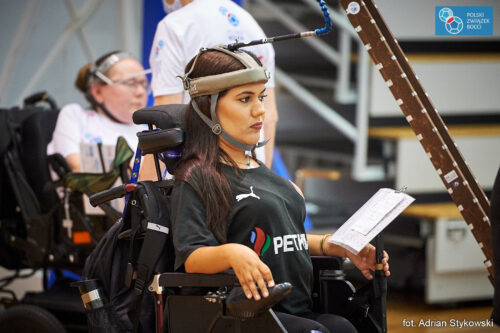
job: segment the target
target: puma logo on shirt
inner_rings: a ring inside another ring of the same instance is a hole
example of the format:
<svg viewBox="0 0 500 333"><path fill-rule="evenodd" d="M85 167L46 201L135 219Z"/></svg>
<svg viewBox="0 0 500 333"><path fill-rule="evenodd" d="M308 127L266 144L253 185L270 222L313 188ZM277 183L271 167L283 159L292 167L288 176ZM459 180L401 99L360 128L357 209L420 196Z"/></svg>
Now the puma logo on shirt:
<svg viewBox="0 0 500 333"><path fill-rule="evenodd" d="M250 186L250 193L246 194L240 194L236 196L236 198L237 202L238 202L249 197L253 197L260 200L260 197L254 194L253 191L253 186Z"/></svg>

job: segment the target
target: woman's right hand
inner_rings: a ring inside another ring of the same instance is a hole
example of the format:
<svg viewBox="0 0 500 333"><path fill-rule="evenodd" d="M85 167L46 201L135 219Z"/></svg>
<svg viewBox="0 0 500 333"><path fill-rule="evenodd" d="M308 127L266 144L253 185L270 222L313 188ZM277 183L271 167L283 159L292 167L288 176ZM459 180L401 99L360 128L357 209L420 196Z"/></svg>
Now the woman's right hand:
<svg viewBox="0 0 500 333"><path fill-rule="evenodd" d="M232 243L227 245L229 252L228 259L230 265L234 271L247 298L251 299L252 297L256 300L260 300L261 296L268 297L269 293L267 287L272 287L276 284L273 279L271 271L267 265L262 262L257 254L248 247L240 244ZM260 295L257 287L260 288Z"/></svg>

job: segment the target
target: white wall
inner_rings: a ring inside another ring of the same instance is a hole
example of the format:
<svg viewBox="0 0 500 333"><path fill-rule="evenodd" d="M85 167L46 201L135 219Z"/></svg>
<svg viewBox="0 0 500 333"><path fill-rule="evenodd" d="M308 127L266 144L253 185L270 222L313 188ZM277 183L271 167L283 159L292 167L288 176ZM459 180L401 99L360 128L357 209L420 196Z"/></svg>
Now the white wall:
<svg viewBox="0 0 500 333"><path fill-rule="evenodd" d="M449 36L435 36L435 6L493 6L493 36L454 36L453 39L466 40L500 40L500 1L496 0L454 0L450 1L438 0L418 0L414 1L406 0L374 0L378 8L395 37L402 40L426 40L430 41L443 40L449 40Z"/></svg>
<svg viewBox="0 0 500 333"><path fill-rule="evenodd" d="M448 1L438 0L405 1L400 0L377 0L376 3L389 28L399 41L425 41L429 42L442 41L500 41L500 0L477 0L473 1L459 0ZM419 77L424 88L428 93L433 103L441 114L460 115L468 115L476 113L487 114L496 114L500 112L500 95L497 90L500 85L500 57L489 59L476 59L472 56L466 57L445 59L441 58L433 59L431 54L425 59L408 55L412 68ZM493 36L435 36L435 7L444 5L453 6L493 6ZM370 115L375 116L388 116L393 117L401 115L399 108L378 71L372 65L370 107ZM481 52L477 49L470 52Z"/></svg>
<svg viewBox="0 0 500 333"><path fill-rule="evenodd" d="M424 61L413 60L408 54L409 62L436 109L443 115L500 114L500 96L499 92L500 82L500 56L487 60L475 60L473 56L463 57L459 60L449 59L433 60L430 56ZM402 117L402 114L392 94L376 68L372 65L370 97L370 114L374 117Z"/></svg>
<svg viewBox="0 0 500 333"><path fill-rule="evenodd" d="M416 138L401 139L397 142L396 153L397 158L395 168L395 188L407 187L410 193L441 193L446 192L446 188L437 173L420 143ZM453 138L456 143L458 148L480 186L485 190L491 190L500 164L500 157L495 147L500 147L500 137L496 136L466 136Z"/></svg>
<svg viewBox="0 0 500 333"><path fill-rule="evenodd" d="M17 104L27 95L40 90L47 90L56 100L60 106L70 102L78 102L85 103L82 95L74 88L73 83L78 69L90 60L76 34L72 34L60 52L35 85L24 94L27 85L57 44L64 32L72 24L65 0L15 0L0 0L0 20L2 27L0 34L0 107L9 107ZM83 31L89 41L94 59L107 52L119 49L127 49L136 56L140 56L142 32L142 0L97 0L101 4L83 27ZM92 0L68 0L73 2L76 12L80 10ZM23 15L31 16L23 22Z"/></svg>

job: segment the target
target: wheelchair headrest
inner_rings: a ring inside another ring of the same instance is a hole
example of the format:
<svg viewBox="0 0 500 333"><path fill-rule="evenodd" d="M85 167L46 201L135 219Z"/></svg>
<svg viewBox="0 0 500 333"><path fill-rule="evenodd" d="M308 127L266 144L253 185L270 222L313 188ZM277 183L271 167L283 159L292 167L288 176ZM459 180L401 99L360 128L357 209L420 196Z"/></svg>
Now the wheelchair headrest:
<svg viewBox="0 0 500 333"><path fill-rule="evenodd" d="M158 128L163 129L179 128L184 129L184 121L185 113L188 107L188 104L170 104L168 105L161 105L143 108L134 112L133 116L133 120L135 124L141 124L154 125Z"/></svg>

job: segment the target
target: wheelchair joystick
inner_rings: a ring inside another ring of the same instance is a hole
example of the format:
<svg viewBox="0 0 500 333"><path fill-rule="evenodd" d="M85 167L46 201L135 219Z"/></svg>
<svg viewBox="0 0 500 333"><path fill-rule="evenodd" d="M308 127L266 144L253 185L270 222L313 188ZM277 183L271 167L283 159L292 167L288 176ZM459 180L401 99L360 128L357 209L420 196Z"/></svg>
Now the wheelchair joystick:
<svg viewBox="0 0 500 333"><path fill-rule="evenodd" d="M268 288L269 296L258 301L253 299L248 299L245 295L242 288L240 287L233 288L227 297L226 302L226 307L227 315L243 319L252 318L267 310L279 302L284 297L291 292L292 286L289 282L285 282L276 285L273 287Z"/></svg>

